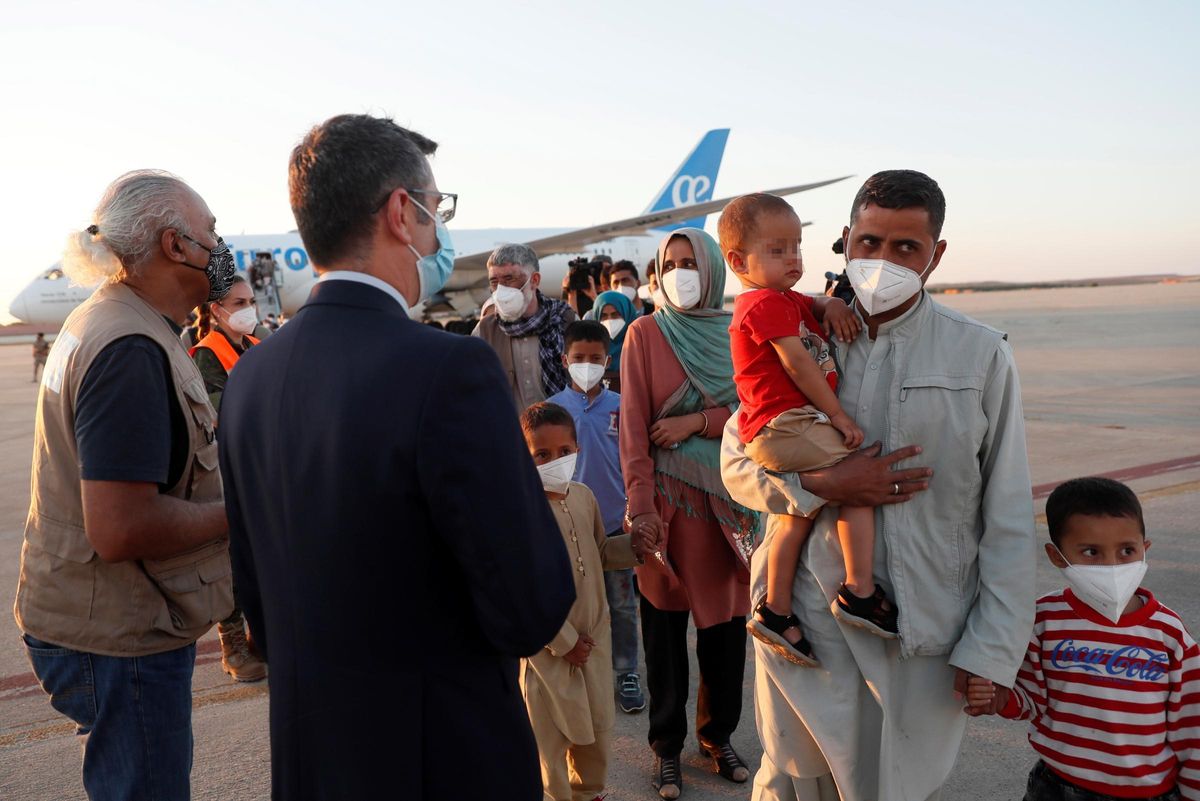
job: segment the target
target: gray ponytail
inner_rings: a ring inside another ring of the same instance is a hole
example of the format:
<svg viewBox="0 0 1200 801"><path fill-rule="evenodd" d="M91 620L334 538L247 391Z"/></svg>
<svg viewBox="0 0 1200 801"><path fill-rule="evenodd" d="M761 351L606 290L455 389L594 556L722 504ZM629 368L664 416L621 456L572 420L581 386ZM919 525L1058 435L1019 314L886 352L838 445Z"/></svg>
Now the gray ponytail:
<svg viewBox="0 0 1200 801"><path fill-rule="evenodd" d="M122 175L109 186L94 213L94 223L84 230L73 233L67 239L63 260L63 270L73 282L85 286L92 286L102 282L119 280L124 273L137 267L151 256L164 228L186 229L181 206L191 189L178 177L160 170L137 170Z"/></svg>

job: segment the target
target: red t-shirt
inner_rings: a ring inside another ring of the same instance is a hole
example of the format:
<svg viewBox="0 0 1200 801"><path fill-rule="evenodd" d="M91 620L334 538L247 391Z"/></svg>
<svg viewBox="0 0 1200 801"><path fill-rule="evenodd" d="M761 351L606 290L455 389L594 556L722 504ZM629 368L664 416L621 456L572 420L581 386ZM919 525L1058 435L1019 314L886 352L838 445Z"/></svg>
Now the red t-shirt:
<svg viewBox="0 0 1200 801"><path fill-rule="evenodd" d="M784 367L770 341L791 336L809 337L806 344L815 361L824 368L830 387L836 391L838 375L832 368L823 331L813 312L814 299L792 290L755 289L741 293L735 298L733 319L730 329L731 352L739 401L739 436L743 443L751 442L764 425L783 412L810 404Z"/></svg>

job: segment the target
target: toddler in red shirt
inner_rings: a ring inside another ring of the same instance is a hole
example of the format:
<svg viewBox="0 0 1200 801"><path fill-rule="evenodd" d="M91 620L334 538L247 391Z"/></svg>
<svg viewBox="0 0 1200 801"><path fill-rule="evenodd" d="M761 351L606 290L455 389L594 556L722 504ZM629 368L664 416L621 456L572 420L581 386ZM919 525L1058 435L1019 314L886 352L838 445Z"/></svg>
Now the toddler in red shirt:
<svg viewBox="0 0 1200 801"><path fill-rule="evenodd" d="M740 405L738 427L747 455L765 468L777 472L805 472L825 468L842 460L862 444L863 432L841 406L835 393L838 377L824 331L828 330L848 342L858 335L862 324L841 299L825 297L813 299L791 289L804 273L800 252L801 222L791 206L778 196L758 193L737 198L724 208L719 223L720 244L727 261L745 289L736 299L730 334L732 358ZM812 519L789 515L773 537L767 559L767 595L758 603L747 626L751 634L794 664L811 667L819 665L791 607L793 584L802 546L811 529ZM897 609L873 579L874 513L871 507L842 507L837 527L846 566L846 577L831 608L837 619L888 639L897 637Z"/></svg>

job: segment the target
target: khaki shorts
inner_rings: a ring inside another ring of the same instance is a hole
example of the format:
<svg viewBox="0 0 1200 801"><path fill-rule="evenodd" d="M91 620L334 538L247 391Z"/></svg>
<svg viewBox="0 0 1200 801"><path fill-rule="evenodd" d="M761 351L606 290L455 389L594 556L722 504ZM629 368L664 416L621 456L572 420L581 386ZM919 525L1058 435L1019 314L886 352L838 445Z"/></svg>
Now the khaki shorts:
<svg viewBox="0 0 1200 801"><path fill-rule="evenodd" d="M812 405L786 411L774 418L760 430L753 440L745 446L745 452L752 460L769 470L780 472L802 472L824 468L839 462L852 452L844 446L844 435L828 422L828 417Z"/></svg>

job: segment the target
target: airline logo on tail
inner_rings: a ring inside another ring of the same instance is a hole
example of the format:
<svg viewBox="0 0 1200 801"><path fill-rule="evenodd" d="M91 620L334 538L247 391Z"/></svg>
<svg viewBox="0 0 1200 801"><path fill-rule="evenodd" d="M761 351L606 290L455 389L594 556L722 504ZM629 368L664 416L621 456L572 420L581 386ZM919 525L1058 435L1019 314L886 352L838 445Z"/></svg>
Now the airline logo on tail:
<svg viewBox="0 0 1200 801"><path fill-rule="evenodd" d="M705 134L699 143L672 175L647 208L646 213L666 210L699 203L711 199L730 129L714 129ZM669 231L684 227L704 228L706 216L700 216L656 230Z"/></svg>

